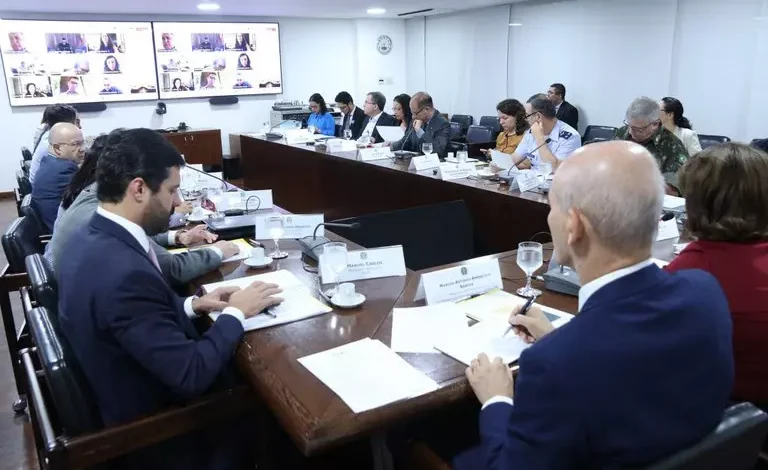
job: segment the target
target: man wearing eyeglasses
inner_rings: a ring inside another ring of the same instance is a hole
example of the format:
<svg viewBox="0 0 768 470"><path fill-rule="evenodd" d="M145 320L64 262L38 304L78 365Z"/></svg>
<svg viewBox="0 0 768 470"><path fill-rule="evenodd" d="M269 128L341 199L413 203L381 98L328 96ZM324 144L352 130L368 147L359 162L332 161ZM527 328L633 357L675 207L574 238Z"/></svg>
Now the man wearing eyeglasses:
<svg viewBox="0 0 768 470"><path fill-rule="evenodd" d="M680 196L677 174L679 170L688 159L689 155L684 145L676 136L661 125L660 114L661 110L657 101L647 97L639 97L633 101L627 110L623 127L617 131L616 139L633 141L645 147L655 158L665 179L667 194Z"/></svg>
<svg viewBox="0 0 768 470"><path fill-rule="evenodd" d="M83 155L84 141L81 129L71 123L63 122L54 125L50 131L48 152L43 156L32 187L32 204L37 211L47 229L52 232L63 194L77 170Z"/></svg>
<svg viewBox="0 0 768 470"><path fill-rule="evenodd" d="M432 97L424 92L419 92L413 95L409 104L412 115L412 121L403 138L399 141L392 144L392 150L420 151L423 143L432 143L433 151L438 156L440 160L444 160L447 156L448 145L450 140L450 124L434 107Z"/></svg>

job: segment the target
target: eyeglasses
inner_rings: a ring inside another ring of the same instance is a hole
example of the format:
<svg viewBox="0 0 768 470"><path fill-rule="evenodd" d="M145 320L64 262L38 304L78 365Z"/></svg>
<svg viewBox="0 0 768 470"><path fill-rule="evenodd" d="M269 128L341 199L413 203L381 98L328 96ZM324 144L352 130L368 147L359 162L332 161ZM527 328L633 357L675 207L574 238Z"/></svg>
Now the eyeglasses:
<svg viewBox="0 0 768 470"><path fill-rule="evenodd" d="M415 111L411 110L412 115L416 115L422 112L426 108L420 108L419 110Z"/></svg>
<svg viewBox="0 0 768 470"><path fill-rule="evenodd" d="M658 120L652 122L645 126L639 127L629 125L625 118L623 122L625 126L627 126L630 130L631 131L635 133L643 133L651 127L661 122Z"/></svg>
<svg viewBox="0 0 768 470"><path fill-rule="evenodd" d="M55 144L53 145L57 145L64 146L62 145L77 147L81 147L81 148L85 145L85 141L77 141L73 142L63 142Z"/></svg>
<svg viewBox="0 0 768 470"><path fill-rule="evenodd" d="M537 112L532 112L534 113L527 114L525 117L525 119L528 119L537 114L539 113Z"/></svg>

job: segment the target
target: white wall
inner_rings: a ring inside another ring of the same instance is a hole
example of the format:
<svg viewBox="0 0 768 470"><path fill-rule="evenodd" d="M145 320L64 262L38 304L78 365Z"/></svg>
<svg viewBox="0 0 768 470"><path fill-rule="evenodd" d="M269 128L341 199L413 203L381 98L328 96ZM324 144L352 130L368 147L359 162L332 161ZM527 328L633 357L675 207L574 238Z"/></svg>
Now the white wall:
<svg viewBox="0 0 768 470"><path fill-rule="evenodd" d="M633 98L643 94L653 97L676 96L685 104L686 114L700 133L728 135L735 140L747 141L768 135L764 111L768 104L768 0L530 0L509 5L426 18L424 30L426 90L432 94L439 109L444 112L479 116L495 114L495 103L508 96L524 101L534 93L545 91L550 83L561 82L567 86L567 99L580 109L580 127L582 131L588 124L621 125L626 108ZM418 20L407 20L408 44L416 49L406 60L408 68L420 66ZM418 83L408 70L408 83Z"/></svg>
<svg viewBox="0 0 768 470"><path fill-rule="evenodd" d="M405 86L405 20L368 21L364 20L324 20L285 18L205 18L210 21L279 21L280 28L283 83L284 94L255 97L240 97L238 104L229 106L211 106L206 99L165 100L168 113L161 117L154 113L156 102L107 104L108 109L100 113L86 113L81 116L84 134L97 135L121 127L140 127L161 128L174 127L182 120L192 127L221 129L224 154L229 152L228 133L259 131L263 122L268 121L272 103L277 99L302 100L306 102L312 93L319 92L331 103L339 91L347 90L362 104L366 92L378 89L376 80L381 75L392 78L393 84L384 91L388 98L400 93ZM41 118L43 107L10 108L5 82L0 87L0 143L3 149L0 161L0 190L7 190L16 186L15 175L20 158L19 147L31 145L32 135ZM139 21L201 21L201 17L160 17L130 16L120 17L57 15L57 19L77 19ZM387 33L393 40L394 48L387 57L376 52L376 37ZM0 14L4 18L20 18L43 19L40 15Z"/></svg>
<svg viewBox="0 0 768 470"><path fill-rule="evenodd" d="M425 90L426 86L425 28L426 24L426 17L406 19L406 39L407 43L406 58L406 93L412 95L417 92Z"/></svg>

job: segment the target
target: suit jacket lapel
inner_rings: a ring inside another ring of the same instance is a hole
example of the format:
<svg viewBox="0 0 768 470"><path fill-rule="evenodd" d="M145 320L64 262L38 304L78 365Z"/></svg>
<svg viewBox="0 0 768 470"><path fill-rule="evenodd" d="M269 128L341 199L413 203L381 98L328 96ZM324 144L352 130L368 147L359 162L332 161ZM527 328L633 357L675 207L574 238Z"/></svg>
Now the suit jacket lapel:
<svg viewBox="0 0 768 470"><path fill-rule="evenodd" d="M149 256L148 252L144 250L138 241L131 234L118 224L96 213L94 213L90 223L91 228L108 234L118 239L130 247L147 260L155 271L157 271L161 278L165 281L165 276L157 270L154 263Z"/></svg>

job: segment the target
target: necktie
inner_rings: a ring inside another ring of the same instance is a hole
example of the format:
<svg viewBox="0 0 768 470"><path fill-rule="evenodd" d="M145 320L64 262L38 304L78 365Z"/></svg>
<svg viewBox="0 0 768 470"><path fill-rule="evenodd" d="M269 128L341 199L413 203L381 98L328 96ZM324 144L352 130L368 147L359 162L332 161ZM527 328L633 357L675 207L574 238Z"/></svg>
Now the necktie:
<svg viewBox="0 0 768 470"><path fill-rule="evenodd" d="M153 246L149 246L148 251L148 255L150 259L154 265L158 270L159 271L161 271L157 256L152 247Z"/></svg>

